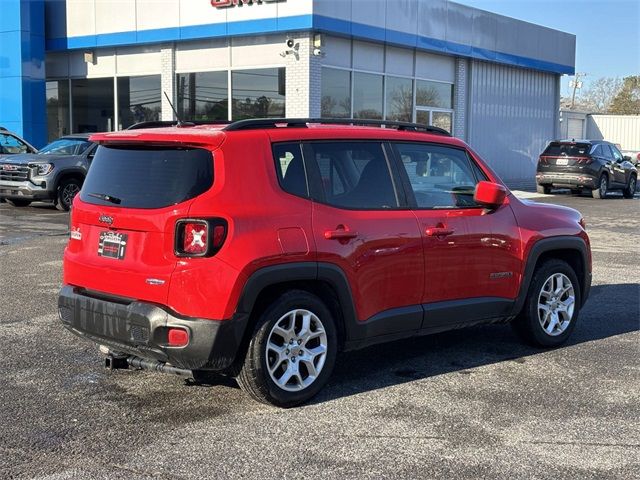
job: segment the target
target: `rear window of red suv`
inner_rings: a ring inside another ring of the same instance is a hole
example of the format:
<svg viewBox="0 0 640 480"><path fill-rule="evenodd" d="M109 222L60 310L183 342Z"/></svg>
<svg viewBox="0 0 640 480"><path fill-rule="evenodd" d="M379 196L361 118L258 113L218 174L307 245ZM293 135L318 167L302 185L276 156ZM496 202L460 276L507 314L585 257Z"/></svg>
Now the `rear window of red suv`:
<svg viewBox="0 0 640 480"><path fill-rule="evenodd" d="M568 143L552 142L545 150L541 156L561 156L578 157L587 155L592 145L585 143Z"/></svg>
<svg viewBox="0 0 640 480"><path fill-rule="evenodd" d="M188 148L99 146L79 195L83 202L99 205L149 209L162 208L180 203L195 197L207 191L213 185L213 160L211 151L195 148Z"/></svg>

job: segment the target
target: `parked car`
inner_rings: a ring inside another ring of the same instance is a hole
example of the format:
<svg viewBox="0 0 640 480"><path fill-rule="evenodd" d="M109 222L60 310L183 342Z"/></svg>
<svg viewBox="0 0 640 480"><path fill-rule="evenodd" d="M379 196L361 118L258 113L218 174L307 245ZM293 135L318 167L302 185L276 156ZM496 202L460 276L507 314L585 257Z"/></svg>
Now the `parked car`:
<svg viewBox="0 0 640 480"><path fill-rule="evenodd" d="M61 137L49 144L36 153L29 153L7 156L0 158L0 196L16 207L28 206L32 201L53 201L58 208L65 211L69 210L74 196L79 192L87 173L97 145L89 140L89 134L78 134Z"/></svg>
<svg viewBox="0 0 640 480"><path fill-rule="evenodd" d="M37 149L16 134L9 131L5 127L0 127L0 158L6 155L29 153L37 153Z"/></svg>
<svg viewBox="0 0 640 480"><path fill-rule="evenodd" d="M536 177L538 192L547 194L551 193L552 188L569 188L574 193L580 193L584 189L590 190L594 198L605 198L609 190L622 190L624 198L633 198L637 185L638 171L628 157L624 157L616 146L610 142L599 140L564 140L550 142L539 158Z"/></svg>
<svg viewBox="0 0 640 480"><path fill-rule="evenodd" d="M640 167L640 151L638 150L621 150L621 152L624 158L634 164L636 168Z"/></svg>
<svg viewBox="0 0 640 480"><path fill-rule="evenodd" d="M313 397L329 379L338 352L480 323L511 322L524 340L543 347L559 346L571 335L592 283L590 245L581 213L568 208L527 202L513 196L493 171L465 143L436 128L386 121L281 119L240 121L224 126L146 129L92 135L91 140L100 144L81 193L75 198L70 221L71 235L64 254L64 285L59 294L59 318L70 331L102 346L108 368L143 368L201 378L210 371L236 377L242 388L255 399L283 407L295 406ZM387 125L385 129L347 124Z"/></svg>

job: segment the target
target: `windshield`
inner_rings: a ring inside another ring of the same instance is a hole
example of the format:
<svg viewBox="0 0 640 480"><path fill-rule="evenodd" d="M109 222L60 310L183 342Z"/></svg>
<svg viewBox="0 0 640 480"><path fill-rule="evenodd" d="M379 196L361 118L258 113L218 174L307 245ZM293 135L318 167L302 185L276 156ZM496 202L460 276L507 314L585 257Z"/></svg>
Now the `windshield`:
<svg viewBox="0 0 640 480"><path fill-rule="evenodd" d="M17 138L7 133L0 133L0 154L15 154L26 153L29 151L27 145L22 142Z"/></svg>
<svg viewBox="0 0 640 480"><path fill-rule="evenodd" d="M115 206L130 208L161 208L180 203L197 196L209 189L213 182L213 160L211 151L194 148L140 147L129 146L116 147L99 146L80 193L82 201L93 204Z"/></svg>
<svg viewBox="0 0 640 480"><path fill-rule="evenodd" d="M88 147L93 144L86 139L63 138L56 140L44 147L39 152L39 154L70 155L81 155Z"/></svg>

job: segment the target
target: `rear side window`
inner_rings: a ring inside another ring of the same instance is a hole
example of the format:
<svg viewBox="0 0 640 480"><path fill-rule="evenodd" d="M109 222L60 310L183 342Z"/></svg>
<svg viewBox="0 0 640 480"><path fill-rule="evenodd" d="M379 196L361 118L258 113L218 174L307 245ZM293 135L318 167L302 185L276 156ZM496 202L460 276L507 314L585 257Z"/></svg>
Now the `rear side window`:
<svg viewBox="0 0 640 480"><path fill-rule="evenodd" d="M319 184L316 189L319 196L316 200L339 208L363 210L390 209L399 207L395 188L381 142L316 142L305 145L308 155L305 159L308 163L317 173Z"/></svg>
<svg viewBox="0 0 640 480"><path fill-rule="evenodd" d="M148 209L162 208L180 203L202 194L213 185L213 164L212 153L208 150L193 148L134 147L130 146L118 147L99 146L82 188L81 198L84 202L100 205Z"/></svg>
<svg viewBox="0 0 640 480"><path fill-rule="evenodd" d="M572 157L583 156L587 155L591 146L590 144L573 144L556 142L552 142L545 150L542 155L545 156L568 156Z"/></svg>
<svg viewBox="0 0 640 480"><path fill-rule="evenodd" d="M308 197L308 189L304 164L301 146L299 143L288 143L286 144L278 144L273 147L274 155L279 182L283 190L294 195L304 197Z"/></svg>

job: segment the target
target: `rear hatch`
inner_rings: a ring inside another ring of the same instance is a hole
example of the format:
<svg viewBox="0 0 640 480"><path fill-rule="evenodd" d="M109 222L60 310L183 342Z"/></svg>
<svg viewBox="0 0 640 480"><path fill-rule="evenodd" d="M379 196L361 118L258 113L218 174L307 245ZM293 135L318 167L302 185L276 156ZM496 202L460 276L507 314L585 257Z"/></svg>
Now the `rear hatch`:
<svg viewBox="0 0 640 480"><path fill-rule="evenodd" d="M551 142L540 156L538 167L539 171L577 172L583 167L591 161L589 155L591 144L578 142Z"/></svg>
<svg viewBox="0 0 640 480"><path fill-rule="evenodd" d="M166 304L171 277L178 260L174 253L174 232L177 219L188 217L190 206L196 197L211 188L213 181L213 158L210 149L179 146L152 146L131 144L127 145L102 145L98 149L82 189L72 211L71 236L65 255L64 282L98 294L103 293L156 303Z"/></svg>

